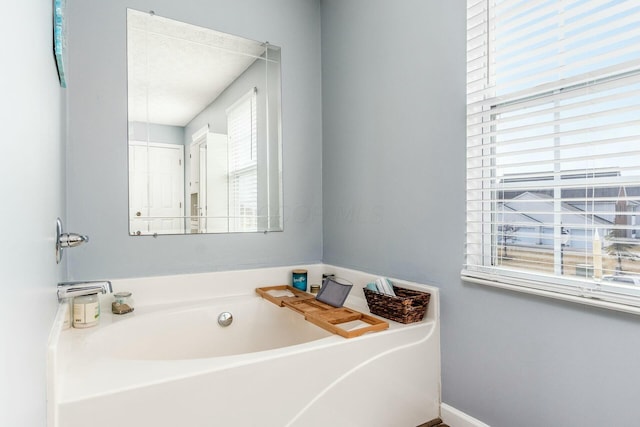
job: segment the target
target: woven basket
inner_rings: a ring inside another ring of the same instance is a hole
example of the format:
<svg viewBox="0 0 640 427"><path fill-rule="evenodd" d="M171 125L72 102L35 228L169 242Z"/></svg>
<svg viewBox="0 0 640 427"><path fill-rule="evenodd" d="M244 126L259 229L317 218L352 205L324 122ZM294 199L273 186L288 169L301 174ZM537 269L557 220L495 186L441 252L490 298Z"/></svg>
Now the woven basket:
<svg viewBox="0 0 640 427"><path fill-rule="evenodd" d="M430 294L398 287L394 285L393 287L396 297L370 290L365 287L363 290L371 313L388 319L407 324L421 321L424 317L430 298Z"/></svg>

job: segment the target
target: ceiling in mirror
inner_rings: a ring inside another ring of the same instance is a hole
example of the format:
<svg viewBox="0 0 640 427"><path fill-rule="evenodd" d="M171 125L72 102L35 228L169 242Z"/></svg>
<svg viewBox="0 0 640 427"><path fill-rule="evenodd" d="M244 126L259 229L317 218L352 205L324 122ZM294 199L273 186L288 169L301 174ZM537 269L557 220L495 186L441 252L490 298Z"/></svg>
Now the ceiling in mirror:
<svg viewBox="0 0 640 427"><path fill-rule="evenodd" d="M183 234L282 231L280 87L280 49L276 46L142 12L129 9L127 15L129 190L130 235Z"/></svg>
<svg viewBox="0 0 640 427"><path fill-rule="evenodd" d="M265 53L265 44L232 35L140 12L130 11L128 23L129 121L146 121L166 125L185 126L200 112L215 99L259 58Z"/></svg>

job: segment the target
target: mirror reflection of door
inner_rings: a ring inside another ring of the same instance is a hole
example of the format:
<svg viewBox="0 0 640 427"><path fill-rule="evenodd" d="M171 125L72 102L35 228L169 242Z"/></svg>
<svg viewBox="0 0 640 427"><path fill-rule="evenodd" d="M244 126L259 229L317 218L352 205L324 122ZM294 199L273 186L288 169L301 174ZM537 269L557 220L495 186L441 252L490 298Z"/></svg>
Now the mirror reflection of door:
<svg viewBox="0 0 640 427"><path fill-rule="evenodd" d="M189 216L190 220L190 233L220 233L229 231L228 186L227 135L218 133L208 132L208 126L192 135L193 141L190 146L190 175L189 190L191 203Z"/></svg>
<svg viewBox="0 0 640 427"><path fill-rule="evenodd" d="M158 234L180 234L184 233L183 180L184 173L183 148L179 145L130 141L129 146L129 178L130 198L129 202L130 232L137 235Z"/></svg>

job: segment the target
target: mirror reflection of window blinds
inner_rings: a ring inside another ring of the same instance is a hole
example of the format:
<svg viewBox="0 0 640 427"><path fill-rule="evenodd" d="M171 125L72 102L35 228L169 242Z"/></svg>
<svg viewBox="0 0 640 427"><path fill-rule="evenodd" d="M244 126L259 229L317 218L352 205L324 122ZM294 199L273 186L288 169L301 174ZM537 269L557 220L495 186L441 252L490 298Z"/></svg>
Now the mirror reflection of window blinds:
<svg viewBox="0 0 640 427"><path fill-rule="evenodd" d="M230 231L257 231L257 131L256 108L256 89L254 88L235 103L227 110L229 149L229 193L230 223Z"/></svg>

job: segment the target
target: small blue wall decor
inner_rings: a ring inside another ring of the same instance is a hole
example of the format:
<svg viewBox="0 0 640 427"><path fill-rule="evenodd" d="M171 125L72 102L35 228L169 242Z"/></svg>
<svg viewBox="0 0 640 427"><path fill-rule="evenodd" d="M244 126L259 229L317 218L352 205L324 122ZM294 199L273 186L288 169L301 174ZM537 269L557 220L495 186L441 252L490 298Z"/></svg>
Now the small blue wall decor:
<svg viewBox="0 0 640 427"><path fill-rule="evenodd" d="M66 88L65 64L66 48L66 28L64 14L66 0L54 0L54 52L60 83L63 88Z"/></svg>

